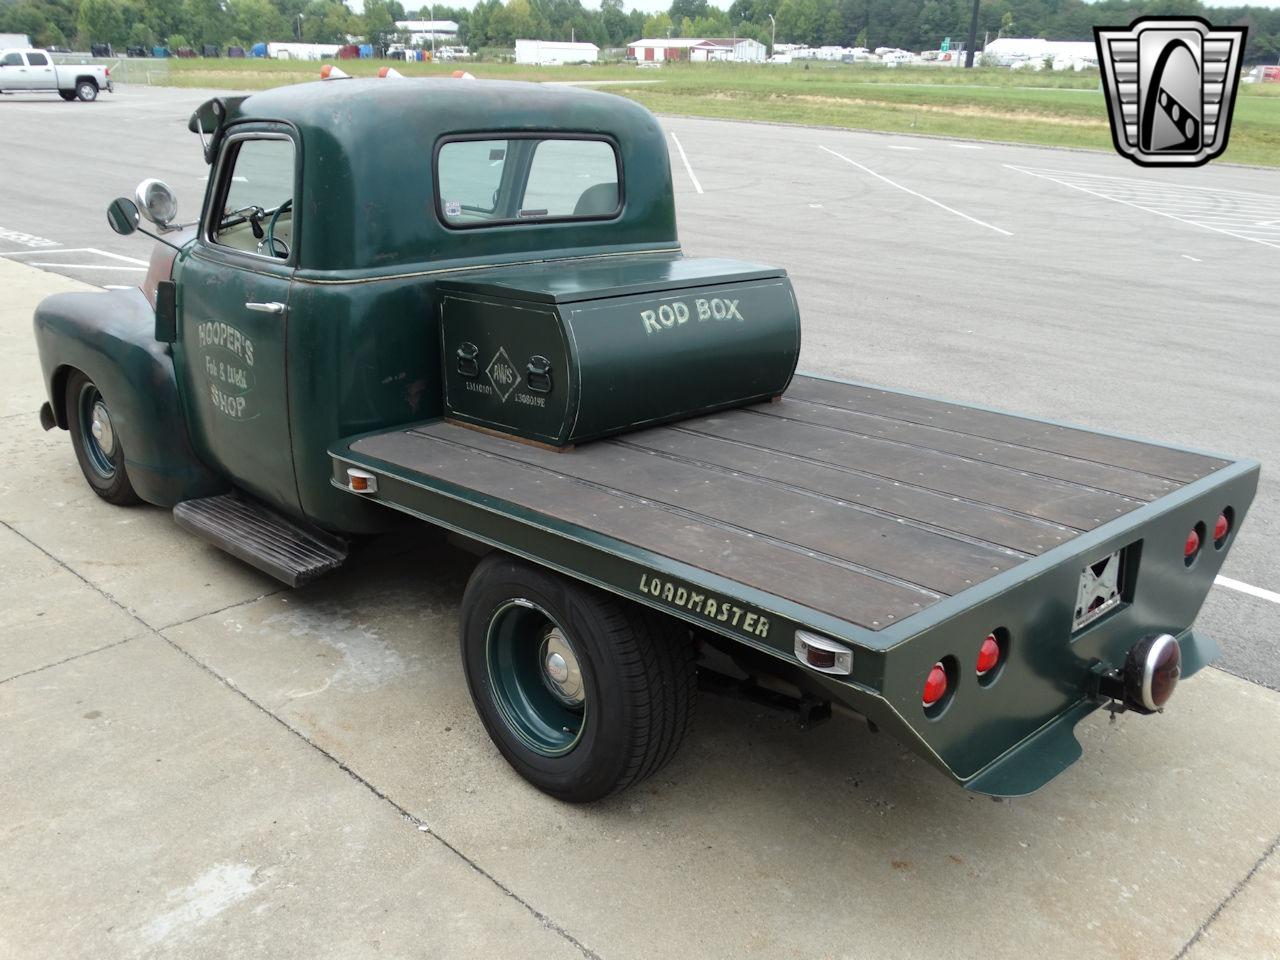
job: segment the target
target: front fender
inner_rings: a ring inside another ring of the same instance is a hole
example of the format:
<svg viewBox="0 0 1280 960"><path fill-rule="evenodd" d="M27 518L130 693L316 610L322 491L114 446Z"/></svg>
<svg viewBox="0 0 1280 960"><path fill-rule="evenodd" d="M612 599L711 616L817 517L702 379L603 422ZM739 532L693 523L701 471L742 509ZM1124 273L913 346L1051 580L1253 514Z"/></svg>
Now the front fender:
<svg viewBox="0 0 1280 960"><path fill-rule="evenodd" d="M77 369L95 383L111 410L112 425L123 446L126 469L137 495L152 504L169 507L183 500L209 495L229 489L227 481L207 468L193 452L184 418L169 347L154 340L155 314L142 292L135 288L121 291L58 294L45 298L35 310L34 329L45 384L57 427L68 428L65 389L68 374Z"/></svg>

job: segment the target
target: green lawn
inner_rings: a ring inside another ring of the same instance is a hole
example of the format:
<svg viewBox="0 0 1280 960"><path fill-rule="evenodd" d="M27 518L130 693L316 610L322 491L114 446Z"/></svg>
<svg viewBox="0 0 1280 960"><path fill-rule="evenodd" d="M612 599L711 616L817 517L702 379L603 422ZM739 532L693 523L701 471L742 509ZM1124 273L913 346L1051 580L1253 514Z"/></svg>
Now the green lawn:
<svg viewBox="0 0 1280 960"><path fill-rule="evenodd" d="M625 81L607 88L661 113L832 126L879 131L924 134L1111 150L1110 134L1096 70L1080 73L910 67L893 69L871 65L817 64L804 65L680 64L643 70L627 65L551 68L520 67L512 64L484 63L465 66L478 77L529 80L594 80ZM195 60L171 60L167 82L173 85L242 89L258 89L316 79L321 64L262 60ZM1241 85L1226 160L1280 167L1280 85ZM447 76L461 64L397 64L406 76ZM353 75L374 75L385 61L341 61L340 67Z"/></svg>

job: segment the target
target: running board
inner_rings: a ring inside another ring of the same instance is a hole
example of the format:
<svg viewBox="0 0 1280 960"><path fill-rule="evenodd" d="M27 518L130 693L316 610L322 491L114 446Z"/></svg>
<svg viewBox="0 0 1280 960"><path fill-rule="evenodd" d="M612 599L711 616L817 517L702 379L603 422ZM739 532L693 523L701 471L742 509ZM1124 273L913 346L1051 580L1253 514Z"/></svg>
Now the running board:
<svg viewBox="0 0 1280 960"><path fill-rule="evenodd" d="M250 565L292 587L298 587L341 566L348 557L348 545L340 539L307 529L263 505L240 494L232 493L181 502L173 508L174 521L180 526Z"/></svg>

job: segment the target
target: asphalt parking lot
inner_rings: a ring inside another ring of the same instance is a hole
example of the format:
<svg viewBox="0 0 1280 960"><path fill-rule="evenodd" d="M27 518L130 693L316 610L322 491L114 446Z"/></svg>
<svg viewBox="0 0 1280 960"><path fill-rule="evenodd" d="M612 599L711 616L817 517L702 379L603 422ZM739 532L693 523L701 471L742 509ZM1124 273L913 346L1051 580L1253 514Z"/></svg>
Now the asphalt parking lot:
<svg viewBox="0 0 1280 960"><path fill-rule="evenodd" d="M64 433L41 433L34 414L43 398L28 325L35 302L55 290L137 283L150 242L109 233L104 206L148 175L167 180L194 216L207 172L185 120L205 91L124 88L92 105L0 98L0 285L0 433L10 467L0 479L0 605L10 626L0 643L0 711L8 773L1 787L0 956L286 956L897 957L1103 954L1139 958L1280 956L1276 749L1280 742L1280 551L1277 547L1280 371L1280 172L1213 165L1172 175L1096 154L667 117L682 237L688 253L779 262L793 274L804 315L803 368L1262 460L1259 498L1199 623L1224 646L1221 668L1199 674L1159 719L1095 715L1080 728L1085 758L1034 797L998 804L963 793L892 742L842 720L802 734L785 718L709 696L678 760L639 790L588 808L567 808L533 792L505 766L473 714L456 656L457 604L472 561L426 530L407 530L336 580L291 593L178 531L164 511L110 509L85 488Z"/></svg>

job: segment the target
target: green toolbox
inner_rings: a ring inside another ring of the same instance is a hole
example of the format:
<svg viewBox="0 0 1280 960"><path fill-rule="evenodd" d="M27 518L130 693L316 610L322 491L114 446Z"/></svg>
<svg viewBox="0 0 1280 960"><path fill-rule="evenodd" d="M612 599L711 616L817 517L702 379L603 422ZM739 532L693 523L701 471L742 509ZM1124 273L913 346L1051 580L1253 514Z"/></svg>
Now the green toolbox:
<svg viewBox="0 0 1280 960"><path fill-rule="evenodd" d="M795 369L800 347L799 315L792 287L783 270L726 260L631 256L570 266L502 268L438 284L446 416L456 421L559 448L660 423L777 397L787 388Z"/></svg>

